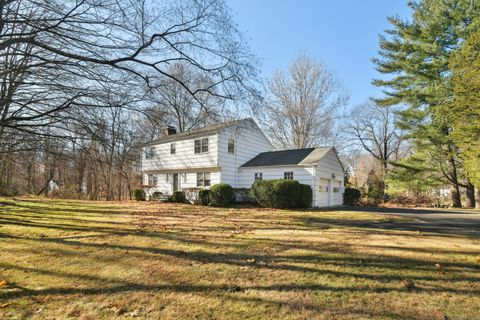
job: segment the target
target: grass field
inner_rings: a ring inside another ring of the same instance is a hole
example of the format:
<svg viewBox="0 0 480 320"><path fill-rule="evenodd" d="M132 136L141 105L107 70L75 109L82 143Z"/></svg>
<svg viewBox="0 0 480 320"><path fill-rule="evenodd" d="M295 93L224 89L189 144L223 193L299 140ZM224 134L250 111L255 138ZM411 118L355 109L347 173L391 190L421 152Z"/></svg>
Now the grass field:
<svg viewBox="0 0 480 320"><path fill-rule="evenodd" d="M480 239L451 235L392 230L386 226L397 223L399 218L345 211L290 211L243 208L220 209L187 205L148 203L117 203L53 200L38 198L0 199L0 319L108 319L112 318L169 319L480 319Z"/></svg>

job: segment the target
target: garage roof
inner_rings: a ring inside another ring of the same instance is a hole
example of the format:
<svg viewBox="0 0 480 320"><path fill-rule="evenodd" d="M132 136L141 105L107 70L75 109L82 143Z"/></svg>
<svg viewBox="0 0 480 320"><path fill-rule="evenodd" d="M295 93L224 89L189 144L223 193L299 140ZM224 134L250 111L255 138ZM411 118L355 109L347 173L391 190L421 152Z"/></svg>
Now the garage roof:
<svg viewBox="0 0 480 320"><path fill-rule="evenodd" d="M332 147L325 147L321 148L309 148L288 150L268 152L261 153L241 166L242 167L274 166L283 165L313 165L317 163Z"/></svg>

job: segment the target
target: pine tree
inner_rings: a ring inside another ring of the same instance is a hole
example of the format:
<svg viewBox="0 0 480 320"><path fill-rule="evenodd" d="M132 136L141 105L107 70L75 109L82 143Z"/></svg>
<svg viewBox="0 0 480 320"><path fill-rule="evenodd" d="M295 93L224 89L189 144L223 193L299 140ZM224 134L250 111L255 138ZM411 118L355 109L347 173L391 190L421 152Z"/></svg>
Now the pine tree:
<svg viewBox="0 0 480 320"><path fill-rule="evenodd" d="M397 17L388 18L393 28L386 30L387 36L380 36L380 58L373 59L380 73L390 75L390 79L374 79L374 84L385 88L385 98L378 99L378 103L385 106L401 104L407 106L400 114L399 126L409 133L408 137L414 142L416 149L426 153L438 166L443 175L452 185L452 201L454 206L461 206L459 187L469 188L469 184L462 179L462 160L459 156L459 149L451 135L453 120L448 110L453 99L453 90L451 80L450 57L455 50L459 48L463 40L470 32L474 18L480 14L479 4L469 0L424 0L409 2L412 12L412 21L404 21Z"/></svg>
<svg viewBox="0 0 480 320"><path fill-rule="evenodd" d="M480 188L480 32L475 32L465 42L460 50L453 55L451 62L453 77L454 102L451 106L450 111L453 122L452 140L461 148L461 155L464 160L465 169L469 178L476 187Z"/></svg>

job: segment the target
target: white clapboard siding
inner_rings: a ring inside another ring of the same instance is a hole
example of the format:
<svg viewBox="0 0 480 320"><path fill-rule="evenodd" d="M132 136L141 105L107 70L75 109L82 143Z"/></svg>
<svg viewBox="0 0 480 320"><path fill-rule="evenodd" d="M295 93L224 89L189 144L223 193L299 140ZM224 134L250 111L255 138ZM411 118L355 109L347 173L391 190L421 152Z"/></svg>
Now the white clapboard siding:
<svg viewBox="0 0 480 320"><path fill-rule="evenodd" d="M239 182L238 168L243 164L255 157L260 153L270 151L273 149L272 145L253 121L243 123L235 127L226 128L219 133L219 143L218 147L219 153L219 165L221 169L221 179L223 183L229 183L233 188L240 187ZM228 143L230 139L233 139L235 143L235 150L234 154L228 152Z"/></svg>
<svg viewBox="0 0 480 320"><path fill-rule="evenodd" d="M296 165L290 165L288 166L275 166L240 168L239 172L239 176L238 183L239 188L250 188L253 183L254 183L255 173L262 173L263 180L282 179L284 178L284 172L293 172L293 179L298 181L302 184L306 184L313 187L314 167L303 167Z"/></svg>
<svg viewBox="0 0 480 320"><path fill-rule="evenodd" d="M155 192L159 191L163 194L170 195L173 193L173 174L154 174L157 176L157 186L152 188L146 188L147 195L151 195ZM179 190L190 188L197 188L197 173L179 173ZM215 184L220 183L220 172L211 172L211 185ZM148 177L146 173L144 176L144 184L148 184ZM167 175L169 176L167 180Z"/></svg>
<svg viewBox="0 0 480 320"><path fill-rule="evenodd" d="M208 137L209 141L209 151L206 153L194 154L194 139L188 139L158 144L153 146L155 149L155 155L154 159L145 159L145 147L142 153L142 171L157 170L182 169L208 167L217 167L218 165L217 157L218 153L218 137L217 133L210 135L199 138L199 139ZM175 143L176 149L176 154L170 154L171 143Z"/></svg>
<svg viewBox="0 0 480 320"><path fill-rule="evenodd" d="M343 204L343 198L344 172L340 162L334 150L332 149L318 162L315 172L314 205L318 207L334 206ZM338 188L338 192L334 192L334 188Z"/></svg>

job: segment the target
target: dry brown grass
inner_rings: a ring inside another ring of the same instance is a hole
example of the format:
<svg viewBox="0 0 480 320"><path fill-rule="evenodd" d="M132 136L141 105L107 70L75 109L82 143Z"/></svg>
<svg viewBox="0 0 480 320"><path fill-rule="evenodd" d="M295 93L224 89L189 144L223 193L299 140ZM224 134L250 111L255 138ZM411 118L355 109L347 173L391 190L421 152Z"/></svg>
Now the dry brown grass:
<svg viewBox="0 0 480 320"><path fill-rule="evenodd" d="M61 319L65 318L98 319L136 317L150 319L454 319L480 319L480 254L480 239L444 234L426 234L415 230L403 231L396 227L402 220L395 218L357 212L329 211L290 211L243 208L220 209L186 205L147 203L117 203L51 200L38 198L0 199L0 281L7 281L0 289L0 319Z"/></svg>

